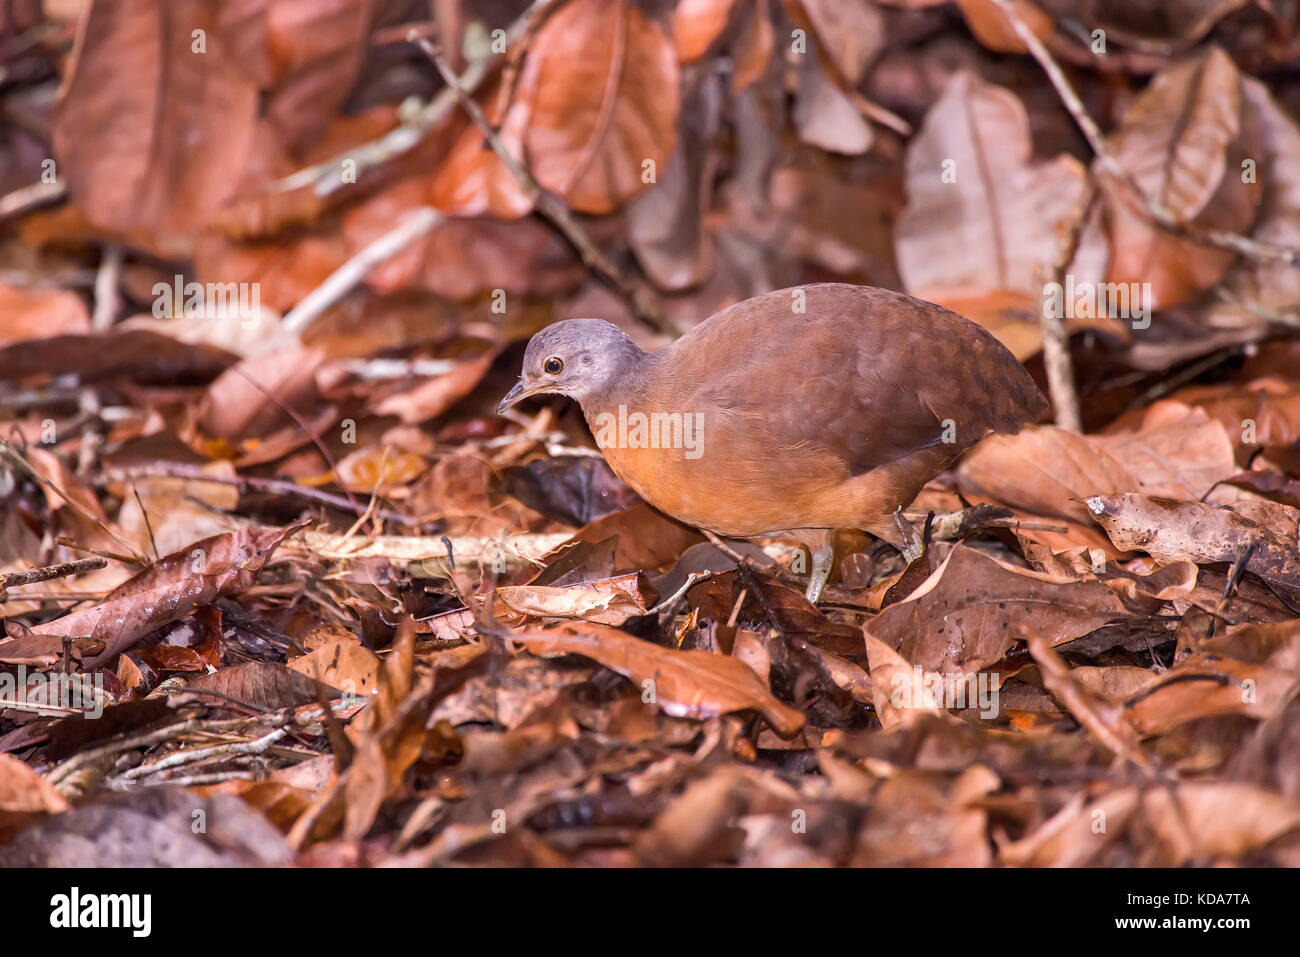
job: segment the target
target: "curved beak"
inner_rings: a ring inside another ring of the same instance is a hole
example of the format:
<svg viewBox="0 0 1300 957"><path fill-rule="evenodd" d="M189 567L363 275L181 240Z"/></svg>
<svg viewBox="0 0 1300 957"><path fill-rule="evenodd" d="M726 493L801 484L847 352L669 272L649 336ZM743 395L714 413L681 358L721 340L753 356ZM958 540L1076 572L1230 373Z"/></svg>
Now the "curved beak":
<svg viewBox="0 0 1300 957"><path fill-rule="evenodd" d="M498 405L497 411L498 415L526 398L549 391L545 384L531 388L526 388L521 378L507 393Z"/></svg>

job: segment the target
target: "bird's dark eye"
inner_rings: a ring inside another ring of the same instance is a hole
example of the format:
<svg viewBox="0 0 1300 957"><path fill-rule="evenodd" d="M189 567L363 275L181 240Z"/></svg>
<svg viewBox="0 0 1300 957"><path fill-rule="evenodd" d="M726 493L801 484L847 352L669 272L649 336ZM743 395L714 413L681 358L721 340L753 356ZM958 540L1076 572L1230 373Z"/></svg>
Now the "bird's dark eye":
<svg viewBox="0 0 1300 957"><path fill-rule="evenodd" d="M557 375L564 369L564 362L558 357L552 356L544 360L543 368L546 373L552 375Z"/></svg>

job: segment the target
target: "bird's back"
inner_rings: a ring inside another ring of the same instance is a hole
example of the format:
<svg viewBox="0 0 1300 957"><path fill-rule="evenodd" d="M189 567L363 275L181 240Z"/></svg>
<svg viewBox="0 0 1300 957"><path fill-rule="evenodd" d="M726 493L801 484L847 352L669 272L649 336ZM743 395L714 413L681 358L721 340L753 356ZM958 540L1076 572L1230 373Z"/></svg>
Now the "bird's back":
<svg viewBox="0 0 1300 957"><path fill-rule="evenodd" d="M1019 362L990 333L943 308L886 290L838 284L819 284L757 296L714 315L665 349L647 356L643 368L622 387L584 403L584 410L611 467L653 505L682 521L735 537L755 537L784 529L858 527L895 540L892 511L909 503L921 486L989 432L1013 432L1045 411L1045 401ZM679 417L698 426L691 450L601 439L599 422L611 422L617 407Z"/></svg>
<svg viewBox="0 0 1300 957"><path fill-rule="evenodd" d="M1025 369L995 337L974 323L944 308L890 290L843 284L816 284L764 294L719 312L683 336L667 350L676 395L697 407L727 408L733 415L765 418L769 441L777 446L818 445L842 455L851 474L861 474L931 445L951 445L954 458L990 432L1012 433L1046 413L1046 402Z"/></svg>

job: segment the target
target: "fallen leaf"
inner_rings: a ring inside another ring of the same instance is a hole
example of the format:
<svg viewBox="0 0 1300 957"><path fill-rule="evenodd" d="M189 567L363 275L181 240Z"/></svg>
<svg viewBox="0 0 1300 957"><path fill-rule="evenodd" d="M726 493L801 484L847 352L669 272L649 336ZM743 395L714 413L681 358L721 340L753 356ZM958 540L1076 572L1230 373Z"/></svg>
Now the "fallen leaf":
<svg viewBox="0 0 1300 957"><path fill-rule="evenodd" d="M547 630L528 630L511 633L511 640L522 641L534 654L578 654L593 660L639 684L653 682L655 703L665 712L676 717L707 718L738 710L758 709L782 737L794 736L804 725L804 716L770 695L756 674L736 658L700 651L672 651L606 626L585 623L566 625Z"/></svg>
<svg viewBox="0 0 1300 957"><path fill-rule="evenodd" d="M648 19L627 0L573 0L549 16L532 41L519 79L519 96L527 99L531 115L525 142L529 168L540 185L563 197L576 212L609 213L655 180L644 176L646 171L665 167L675 142L679 103L679 70L672 42L658 24Z"/></svg>
<svg viewBox="0 0 1300 957"><path fill-rule="evenodd" d="M216 6L199 0L113 0L93 4L80 24L70 66L55 115L52 139L61 177L67 179L70 196L90 222L101 228L120 231L142 230L190 237L232 192L253 139L258 93L255 85L223 47Z"/></svg>
<svg viewBox="0 0 1300 957"><path fill-rule="evenodd" d="M282 528L247 527L199 541L183 550L165 556L155 564L122 583L96 605L68 614L40 626L43 634L76 637L88 637L105 642L105 650L85 661L86 668L94 668L112 659L154 628L185 617L200 605L249 587L282 540L303 526L295 525Z"/></svg>
<svg viewBox="0 0 1300 957"><path fill-rule="evenodd" d="M1245 106L1240 75L1229 56L1214 46L1204 56L1170 66L1159 73L1126 111L1121 128L1111 137L1111 152L1151 200L1165 206L1180 223L1192 223L1247 234L1257 214L1260 185L1241 176L1242 160L1258 156L1259 142L1254 113ZM1221 280L1234 259L1234 253L1182 240L1154 226L1145 214L1133 209L1120 186L1098 168L1108 215L1111 256L1107 282L1149 284L1148 309L1166 309L1189 301Z"/></svg>

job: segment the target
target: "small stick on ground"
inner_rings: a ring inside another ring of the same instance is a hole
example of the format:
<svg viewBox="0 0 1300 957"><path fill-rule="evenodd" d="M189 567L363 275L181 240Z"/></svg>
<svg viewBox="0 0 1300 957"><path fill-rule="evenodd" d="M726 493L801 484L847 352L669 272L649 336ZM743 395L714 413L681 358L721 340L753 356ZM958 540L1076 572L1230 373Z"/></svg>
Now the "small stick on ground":
<svg viewBox="0 0 1300 957"><path fill-rule="evenodd" d="M349 150L326 161L300 170L272 184L273 192L285 192L310 187L317 196L326 197L341 189L354 178L342 175L347 163L355 163L356 181L361 182L367 172L406 154L422 143L429 132L439 126L456 104L456 94L450 90L442 90L412 118L378 139ZM522 40L556 0L535 0L506 31L506 50L512 50ZM469 64L462 82L471 92L477 89L508 54L489 53Z"/></svg>
<svg viewBox="0 0 1300 957"><path fill-rule="evenodd" d="M1218 619L1224 616L1227 612L1231 597L1244 575L1247 566L1257 546L1258 542L1251 542L1240 551L1230 570L1221 598L1208 624L1205 638L1208 640L1213 637Z"/></svg>
<svg viewBox="0 0 1300 957"><path fill-rule="evenodd" d="M255 755L263 753L287 734L289 729L282 727L273 730L258 739L223 743L206 747L181 750L154 761L137 766L122 773L116 780L127 781L156 774L162 771L216 757L229 757L237 755Z"/></svg>
<svg viewBox="0 0 1300 957"><path fill-rule="evenodd" d="M76 560L7 574L0 576L0 601L5 600L6 588L37 583L65 577L105 567L109 564L105 559L96 557Z"/></svg>
<svg viewBox="0 0 1300 957"><path fill-rule="evenodd" d="M305 297L283 318L282 324L285 329L300 336L311 323L358 286L372 270L427 234L444 221L443 215L432 207L420 206L410 211L395 228L368 244L326 278L324 282Z"/></svg>
<svg viewBox="0 0 1300 957"><path fill-rule="evenodd" d="M1040 313L1045 368L1057 426L1072 433L1082 433L1082 421L1064 312L1058 315L1048 308L1045 296ZM1054 281L1064 288L1066 274L1077 254L1082 234L1090 217L1097 194L1095 185L1089 180L1078 206L1069 234L1054 268Z"/></svg>
<svg viewBox="0 0 1300 957"><path fill-rule="evenodd" d="M356 503L342 496L300 485L291 481L247 476L227 476L203 472L198 466L177 462L165 462L122 470L110 470L108 477L133 482L145 477L172 478L234 486L243 494L255 493L294 496L343 511L356 511ZM421 524L419 520L388 509L378 508L371 514L403 526L413 526Z"/></svg>
<svg viewBox="0 0 1300 957"><path fill-rule="evenodd" d="M104 332L111 328L121 311L123 302L119 290L124 262L124 247L118 243L109 243L103 248L101 261L94 284L94 309L91 321L92 328L97 332Z"/></svg>
<svg viewBox="0 0 1300 957"><path fill-rule="evenodd" d="M31 210L63 199L67 192L66 183L61 180L52 183L38 182L21 188L0 197L0 220L7 219L27 212Z"/></svg>
<svg viewBox="0 0 1300 957"><path fill-rule="evenodd" d="M667 611L696 584L712 577L715 572L707 571L689 573L683 585L673 594L662 600L653 607L647 610L646 614L659 614Z"/></svg>

